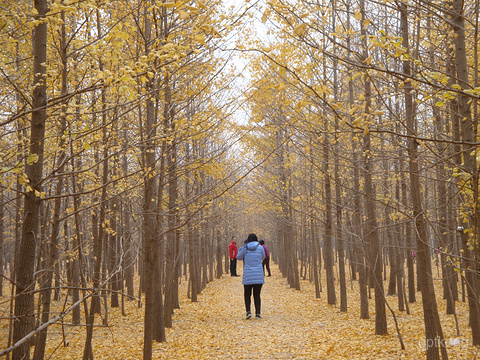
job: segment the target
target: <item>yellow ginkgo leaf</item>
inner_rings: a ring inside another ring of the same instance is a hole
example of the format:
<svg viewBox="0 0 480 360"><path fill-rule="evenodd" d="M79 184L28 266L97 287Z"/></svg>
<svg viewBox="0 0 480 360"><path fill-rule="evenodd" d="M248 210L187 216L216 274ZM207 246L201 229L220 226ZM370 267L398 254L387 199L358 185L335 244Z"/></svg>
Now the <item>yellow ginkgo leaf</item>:
<svg viewBox="0 0 480 360"><path fill-rule="evenodd" d="M366 126L364 127L363 136L366 136L369 132L368 126Z"/></svg>
<svg viewBox="0 0 480 360"><path fill-rule="evenodd" d="M362 15L360 11L356 11L358 12L355 12L354 17L357 21L361 21L362 19Z"/></svg>
<svg viewBox="0 0 480 360"><path fill-rule="evenodd" d="M294 28L294 31L297 36L301 36L305 34L306 32L307 25L306 23L302 23Z"/></svg>
<svg viewBox="0 0 480 360"><path fill-rule="evenodd" d="M30 165L37 162L39 158L38 154L31 154L28 156L27 163Z"/></svg>
<svg viewBox="0 0 480 360"><path fill-rule="evenodd" d="M262 23L267 23L265 22L269 19L268 18L266 14L266 12L264 12L261 18Z"/></svg>
<svg viewBox="0 0 480 360"><path fill-rule="evenodd" d="M194 36L194 39L196 42L205 43L205 38L203 34L198 34Z"/></svg>
<svg viewBox="0 0 480 360"><path fill-rule="evenodd" d="M178 12L179 18L182 19L187 19L189 17L189 13L185 11L181 10L179 11Z"/></svg>

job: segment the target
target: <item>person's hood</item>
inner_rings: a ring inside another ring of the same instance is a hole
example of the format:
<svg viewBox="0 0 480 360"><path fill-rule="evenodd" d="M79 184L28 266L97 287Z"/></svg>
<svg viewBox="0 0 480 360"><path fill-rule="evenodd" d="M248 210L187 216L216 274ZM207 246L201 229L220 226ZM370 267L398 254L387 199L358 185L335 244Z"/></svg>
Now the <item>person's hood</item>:
<svg viewBox="0 0 480 360"><path fill-rule="evenodd" d="M253 251L254 250L259 246L260 246L258 242L255 241L251 241L253 242L250 242L246 244L245 243L245 247L249 250Z"/></svg>

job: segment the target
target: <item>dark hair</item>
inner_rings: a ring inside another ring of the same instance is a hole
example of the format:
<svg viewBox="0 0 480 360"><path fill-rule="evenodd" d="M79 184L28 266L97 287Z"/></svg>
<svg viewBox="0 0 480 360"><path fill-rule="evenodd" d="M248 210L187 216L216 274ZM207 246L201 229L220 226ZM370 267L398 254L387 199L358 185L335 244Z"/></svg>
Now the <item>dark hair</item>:
<svg viewBox="0 0 480 360"><path fill-rule="evenodd" d="M260 240L259 243L261 245L263 245L265 243L264 240Z"/></svg>
<svg viewBox="0 0 480 360"><path fill-rule="evenodd" d="M258 240L257 236L253 233L249 234L247 239L246 241L247 243L251 242L258 241Z"/></svg>

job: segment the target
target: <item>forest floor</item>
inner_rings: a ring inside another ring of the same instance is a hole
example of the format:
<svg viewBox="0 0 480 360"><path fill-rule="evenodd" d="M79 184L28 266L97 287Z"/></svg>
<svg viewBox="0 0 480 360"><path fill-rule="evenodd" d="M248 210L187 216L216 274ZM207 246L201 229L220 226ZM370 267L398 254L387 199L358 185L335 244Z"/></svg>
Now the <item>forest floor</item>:
<svg viewBox="0 0 480 360"><path fill-rule="evenodd" d="M266 282L262 290L262 318L258 320L245 320L242 278L226 275L209 283L194 304L186 296L186 283L182 278L180 306L173 317L173 328L166 330L167 342L153 344L153 359L393 359L425 359L425 344L421 295L417 292L417 302L410 305L410 315L397 311L396 296L390 296L386 299L396 314L406 350L401 350L391 313L387 309L388 335L374 336L375 323L373 293L369 305L371 319L361 321L359 314L358 283L353 282L353 290L348 287L348 313L341 313L338 306L327 306L325 287L320 299L316 299L313 284L306 280L301 281L301 291L291 289L279 272L278 268L272 264L272 277L266 277ZM121 309L109 309L109 326L96 328L94 334L94 359L141 359L143 346L143 308L137 308L137 301L128 301L125 306L127 316L121 316ZM450 359L475 359L477 349L471 346L471 333L467 326L468 320L468 309L466 303L457 303L457 313L462 336L456 336L454 316L445 314L445 302L439 298L439 309ZM81 359L84 342L85 331L84 327L65 327L64 333L60 325L50 326L46 359ZM8 322L0 317L0 349L6 349ZM5 296L0 303L0 309L4 311L7 304ZM64 347L64 334L68 346ZM64 304L58 304L59 310ZM239 275L242 270L240 263Z"/></svg>

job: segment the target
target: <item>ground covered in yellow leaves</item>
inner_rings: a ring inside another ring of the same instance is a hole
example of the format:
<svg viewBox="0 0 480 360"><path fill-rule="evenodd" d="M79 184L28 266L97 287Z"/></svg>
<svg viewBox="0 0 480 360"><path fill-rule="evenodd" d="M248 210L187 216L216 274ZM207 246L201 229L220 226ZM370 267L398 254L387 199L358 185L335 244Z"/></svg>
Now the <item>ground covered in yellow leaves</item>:
<svg viewBox="0 0 480 360"><path fill-rule="evenodd" d="M167 329L167 342L154 344L154 359L161 359L393 359L425 359L423 316L420 292L416 304L410 304L411 315L396 311L406 350L401 351L391 314L387 313L390 334L383 336L374 336L374 306L372 298L370 305L371 320L359 320L358 284L353 282L354 289L348 289L348 313L340 313L338 307L326 305L326 292L322 292L322 299L315 299L313 285L307 281L302 281L302 291L291 289L273 264L273 277L267 277L262 292L262 320L245 320L245 315L241 277L231 277L227 275L208 284L196 303L191 303L185 296L184 283L181 293L181 309L175 311L172 329ZM119 310L111 309L109 313L109 326L95 328L94 351L95 359L141 359L143 344L143 309L136 308L137 302L131 301L126 304L127 316L122 316ZM450 359L474 359L477 350L471 346L471 334L467 326L468 310L466 304L456 303L462 336L456 336L454 317L445 315L444 302L439 299L439 306ZM85 328L81 327L67 327L64 338L61 326L51 326L46 359L80 359L84 343ZM3 320L0 332L0 346L5 349L7 325ZM397 310L396 297L387 297L388 302L393 309ZM64 340L69 344L65 348Z"/></svg>

